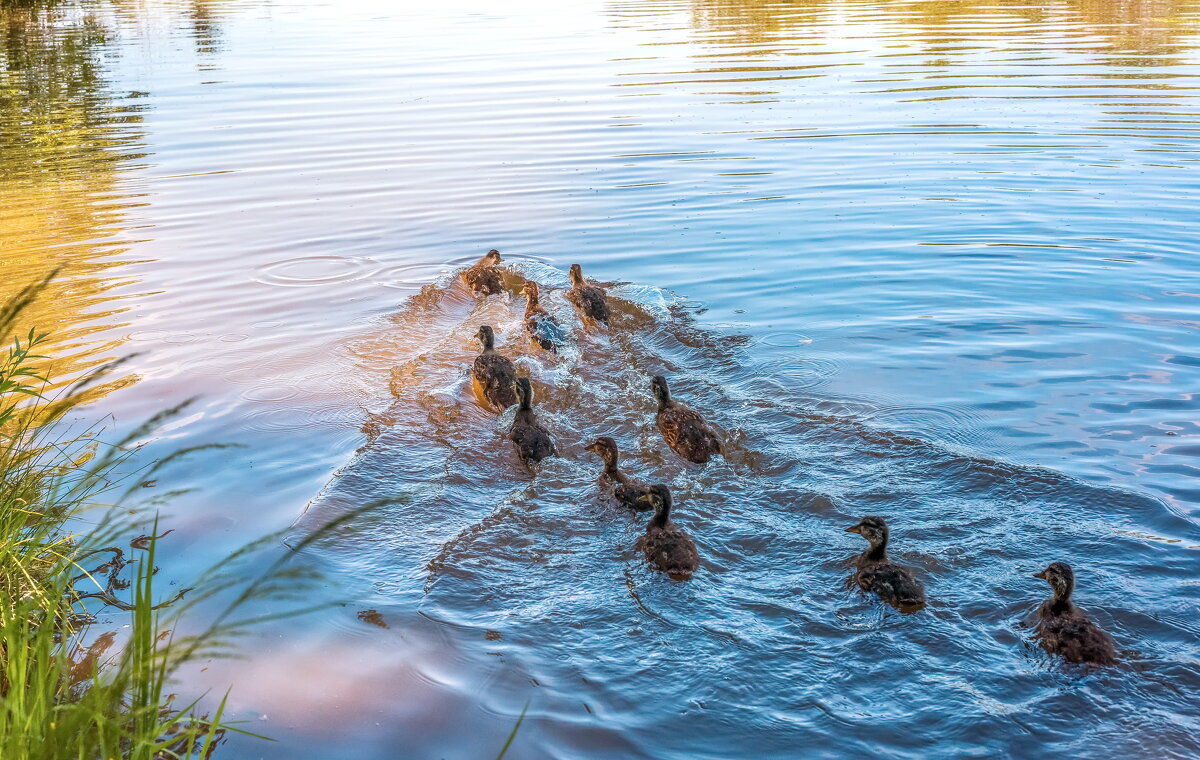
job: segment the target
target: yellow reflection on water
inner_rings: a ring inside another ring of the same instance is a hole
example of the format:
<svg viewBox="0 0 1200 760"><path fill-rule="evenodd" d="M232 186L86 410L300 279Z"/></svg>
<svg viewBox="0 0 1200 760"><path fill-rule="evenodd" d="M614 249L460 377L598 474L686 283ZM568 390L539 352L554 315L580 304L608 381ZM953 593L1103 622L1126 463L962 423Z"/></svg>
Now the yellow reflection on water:
<svg viewBox="0 0 1200 760"><path fill-rule="evenodd" d="M869 17L893 23L908 31L922 31L938 34L941 41L963 40L1012 33L1007 27L989 28L997 20L1012 20L1038 24L1055 24L1079 33L1078 50L1132 56L1121 65L1161 65L1179 63L1163 56L1180 56L1188 47L1184 36L1196 34L1196 4L1190 0L1140 0L1131 3L1112 0L1064 0L1040 4L1025 0L904 0L900 2L860 3L835 0L691 0L691 22L697 28L749 46L784 42L838 23L845 19Z"/></svg>
<svg viewBox="0 0 1200 760"><path fill-rule="evenodd" d="M119 339L97 339L95 335L123 325L126 294L133 282L119 271L127 264L126 211L138 201L122 191L119 170L136 160L141 118L136 107L119 105L104 78L100 57L109 32L93 15L51 7L0 7L0 122L0 260L3 264L0 299L5 299L58 268L60 274L23 316L20 327L51 333L52 374L62 382L118 356ZM110 390L116 382L92 392Z"/></svg>

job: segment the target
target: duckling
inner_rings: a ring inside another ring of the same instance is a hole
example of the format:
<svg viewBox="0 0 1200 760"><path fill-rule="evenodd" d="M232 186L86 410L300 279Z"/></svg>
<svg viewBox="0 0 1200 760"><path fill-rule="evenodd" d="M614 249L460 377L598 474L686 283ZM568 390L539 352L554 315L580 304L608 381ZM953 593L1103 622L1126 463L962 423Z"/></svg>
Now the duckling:
<svg viewBox="0 0 1200 760"><path fill-rule="evenodd" d="M858 524L847 528L847 532L858 533L870 543L869 548L855 559L856 570L849 579L851 584L856 584L864 591L876 593L880 599L904 612L913 612L925 606L925 598L923 586L913 575L910 569L889 560L886 551L889 535L888 527L882 517L866 516Z"/></svg>
<svg viewBox="0 0 1200 760"><path fill-rule="evenodd" d="M502 411L513 404L517 403L517 396L512 387L517 379L515 366L508 358L496 352L494 345L494 332L491 326L484 325L479 328L477 336L482 345L483 352L475 358L472 368L472 375L480 396L496 411Z"/></svg>
<svg viewBox="0 0 1200 760"><path fill-rule="evenodd" d="M527 296L527 304L524 320L526 329L533 341L545 349L557 354L558 349L565 341L565 335L561 327L554 318L541 307L539 301L540 293L538 284L531 280L527 280L521 292Z"/></svg>
<svg viewBox="0 0 1200 760"><path fill-rule="evenodd" d="M667 382L663 376L656 376L652 379L651 388L659 404L656 420L658 426L668 444L678 455L691 462L701 464L708 462L712 455L722 453L720 442L715 433L700 414L683 404L675 401L671 397Z"/></svg>
<svg viewBox="0 0 1200 760"><path fill-rule="evenodd" d="M532 410L533 392L529 378L521 377L512 386L520 405L510 431L509 437L512 441L522 462L528 469L533 470L532 466L543 459L557 454L554 444L545 428L538 423Z"/></svg>
<svg viewBox="0 0 1200 760"><path fill-rule="evenodd" d="M587 446L586 450L593 452L603 460L605 466L598 481L603 489L612 484L614 497L619 504L638 511L647 511L653 507L639 498L649 492L649 486L626 475L618 467L618 449L615 441L610 437L599 437L591 444Z"/></svg>
<svg viewBox="0 0 1200 760"><path fill-rule="evenodd" d="M1046 652L1060 655L1068 662L1107 666L1116 664L1115 647L1112 638L1101 629L1080 609L1070 601L1075 585L1073 569L1065 563L1056 561L1034 576L1046 580L1053 589L1053 597L1043 602L1038 609L1039 620L1035 630L1035 637Z"/></svg>
<svg viewBox="0 0 1200 760"><path fill-rule="evenodd" d="M572 287L568 290L566 297L575 307L581 318L589 319L608 327L610 319L610 312L606 298L606 291L600 286L588 283L584 278L580 264L572 264L569 270L569 276Z"/></svg>
<svg viewBox="0 0 1200 760"><path fill-rule="evenodd" d="M650 485L647 492L639 498L653 507L656 513L650 520L642 537L638 540L637 547L643 551L649 564L676 580L688 580L699 566L699 557L694 543L690 536L670 520L672 501L670 492L665 485Z"/></svg>
<svg viewBox="0 0 1200 760"><path fill-rule="evenodd" d="M461 273L461 278L476 297L502 293L504 289L502 274L495 266L503 261L498 250L492 248L476 263Z"/></svg>

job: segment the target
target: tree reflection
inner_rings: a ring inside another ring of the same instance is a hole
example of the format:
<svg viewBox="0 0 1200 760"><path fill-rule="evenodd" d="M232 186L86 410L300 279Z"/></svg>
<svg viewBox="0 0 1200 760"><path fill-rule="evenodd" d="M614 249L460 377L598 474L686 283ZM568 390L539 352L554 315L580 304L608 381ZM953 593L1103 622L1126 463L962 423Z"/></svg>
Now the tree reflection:
<svg viewBox="0 0 1200 760"><path fill-rule="evenodd" d="M65 380L112 357L117 340L95 340L92 335L116 327L124 306L116 288L129 283L116 276L128 248L118 240L124 230L126 210L136 201L121 187L119 172L140 158L142 108L135 98L119 98L106 80L102 63L111 32L98 16L79 7L23 1L0 4L0 229L4 277L0 279L0 301L59 267L61 274L23 317L26 324L51 333L56 344L50 352L60 356L54 374Z"/></svg>
<svg viewBox="0 0 1200 760"><path fill-rule="evenodd" d="M1188 15L1195 5L1187 0L1141 0L1132 3L1109 0L1071 0L1034 4L1021 0L899 0L892 2L846 2L838 0L691 0L692 25L730 41L756 45L804 37L821 28L853 21L873 21L899 27L903 31L933 33L939 42L968 41L974 38L1012 34L1012 30L1002 27L989 29L989 22L1006 19L1060 26L1080 34L1080 49L1128 57L1122 64L1147 66L1177 64L1179 56L1188 48L1187 36L1198 32L1194 17Z"/></svg>

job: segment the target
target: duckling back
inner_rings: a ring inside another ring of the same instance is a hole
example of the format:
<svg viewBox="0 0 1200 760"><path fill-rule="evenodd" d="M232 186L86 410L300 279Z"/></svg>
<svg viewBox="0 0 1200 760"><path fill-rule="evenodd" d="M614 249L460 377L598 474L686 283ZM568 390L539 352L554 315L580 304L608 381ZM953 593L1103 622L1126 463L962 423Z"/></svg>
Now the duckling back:
<svg viewBox="0 0 1200 760"><path fill-rule="evenodd" d="M502 293L504 289L503 277L500 270L494 265L502 261L498 251L493 248L476 263L461 273L461 278L476 297Z"/></svg>
<svg viewBox="0 0 1200 760"><path fill-rule="evenodd" d="M712 456L721 453L720 443L715 433L708 425L699 413L681 404L675 404L659 411L655 419L666 442L680 457L697 464L707 463Z"/></svg>
<svg viewBox="0 0 1200 760"><path fill-rule="evenodd" d="M1035 630L1035 637L1043 649L1049 653L1061 656L1068 662L1080 664L1090 664L1106 666L1116 664L1116 652L1113 640L1080 610L1072 606L1069 610L1055 611L1053 600L1048 600L1039 611L1039 621Z"/></svg>
<svg viewBox="0 0 1200 760"><path fill-rule="evenodd" d="M556 449L552 440L546 430L539 425L535 420L523 416L523 412L518 412L518 416L512 427L509 437L516 447L518 455L526 467L530 467L544 459L556 455Z"/></svg>
<svg viewBox="0 0 1200 760"><path fill-rule="evenodd" d="M518 455L525 466L532 470L532 465L557 453L553 442L549 434L535 418L532 405L533 397L532 386L528 378L522 377L512 386L520 403L509 436L516 448Z"/></svg>
<svg viewBox="0 0 1200 760"><path fill-rule="evenodd" d="M685 580L690 578L699 567L699 557L694 543L690 536L671 521L660 527L652 525L638 541L637 547L642 550L647 561L650 565L678 580Z"/></svg>
<svg viewBox="0 0 1200 760"><path fill-rule="evenodd" d="M516 368L508 358L496 353L488 352L476 357L472 367L473 379L478 383L480 391L486 401L497 409L502 410L519 402L513 387L516 377Z"/></svg>
<svg viewBox="0 0 1200 760"><path fill-rule="evenodd" d="M874 593L884 602L902 609L918 608L925 605L925 595L923 584L917 580L908 568L886 561L880 562L860 561L860 565L852 578L863 591Z"/></svg>
<svg viewBox="0 0 1200 760"><path fill-rule="evenodd" d="M502 293L504 289L502 276L498 270L490 266L476 265L462 272L462 278L475 296L484 296Z"/></svg>
<svg viewBox="0 0 1200 760"><path fill-rule="evenodd" d="M566 297L576 309L581 317L592 320L603 325L608 326L610 322L610 312L604 289L594 285L584 285L573 287L567 291Z"/></svg>

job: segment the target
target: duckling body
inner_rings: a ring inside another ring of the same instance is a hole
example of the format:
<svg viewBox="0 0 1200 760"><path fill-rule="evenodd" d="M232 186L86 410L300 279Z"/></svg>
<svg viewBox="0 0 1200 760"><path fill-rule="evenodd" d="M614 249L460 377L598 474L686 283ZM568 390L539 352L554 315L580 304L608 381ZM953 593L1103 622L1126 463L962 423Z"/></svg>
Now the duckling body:
<svg viewBox="0 0 1200 760"><path fill-rule="evenodd" d="M657 424L664 438L672 450L688 461L699 464L707 463L712 456L721 453L721 444L716 434L699 413L672 398L666 380L661 376L655 376L652 381L652 390L659 403L656 419Z"/></svg>
<svg viewBox="0 0 1200 760"><path fill-rule="evenodd" d="M572 264L569 271L569 275L572 286L567 292L566 297L571 304L575 307L581 318L599 323L608 326L610 321L610 311L607 302L606 291L600 286L588 283L584 278L579 264Z"/></svg>
<svg viewBox="0 0 1200 760"><path fill-rule="evenodd" d="M516 368L508 358L496 352L494 345L494 332L491 326L480 326L478 336L484 350L475 359L472 366L472 375L483 398L494 411L501 411L518 402L517 395L513 387L517 380Z"/></svg>
<svg viewBox="0 0 1200 760"><path fill-rule="evenodd" d="M473 265L462 272L461 277L467 286L476 297L498 294L504 292L503 276L495 266L503 261L498 250L492 249Z"/></svg>
<svg viewBox="0 0 1200 760"><path fill-rule="evenodd" d="M508 438L514 443L519 457L526 468L532 470L534 465L546 458L557 454L554 444L549 434L541 424L537 421L532 409L533 391L528 378L519 378L513 386L520 404Z"/></svg>
<svg viewBox="0 0 1200 760"><path fill-rule="evenodd" d="M619 453L615 441L609 437L601 437L585 448L595 453L603 460L605 466L599 478L599 483L602 489L612 488L614 497L619 504L637 511L646 511L653 508L640 498L649 492L649 486L628 476L618 468L618 459Z"/></svg>
<svg viewBox="0 0 1200 760"><path fill-rule="evenodd" d="M862 591L876 594L881 600L905 612L915 611L926 605L923 585L914 576L909 568L890 561L886 552L889 535L888 527L882 517L867 516L858 524L845 530L858 533L870 543L870 547L855 559L855 570L849 579L851 583L858 586Z"/></svg>
<svg viewBox="0 0 1200 760"><path fill-rule="evenodd" d="M562 328L553 317L540 306L540 292L537 283L531 280L526 282L522 292L527 296L527 304L524 319L524 324L527 332L532 340L544 349L556 353L561 345L565 344L565 334Z"/></svg>
<svg viewBox="0 0 1200 760"><path fill-rule="evenodd" d="M652 485L640 499L653 507L656 513L650 520L643 536L639 538L637 546L643 553L648 563L656 569L668 574L673 580L689 580L699 566L699 557L694 542L686 532L670 520L672 501L670 492L665 485Z"/></svg>
<svg viewBox="0 0 1200 760"><path fill-rule="evenodd" d="M1070 601L1075 583L1074 571L1066 563L1054 562L1033 577L1044 578L1053 588L1053 596L1041 604L1037 613L1039 619L1035 629L1035 637L1046 652L1062 656L1067 662L1108 666L1117 663L1114 641L1082 611Z"/></svg>

